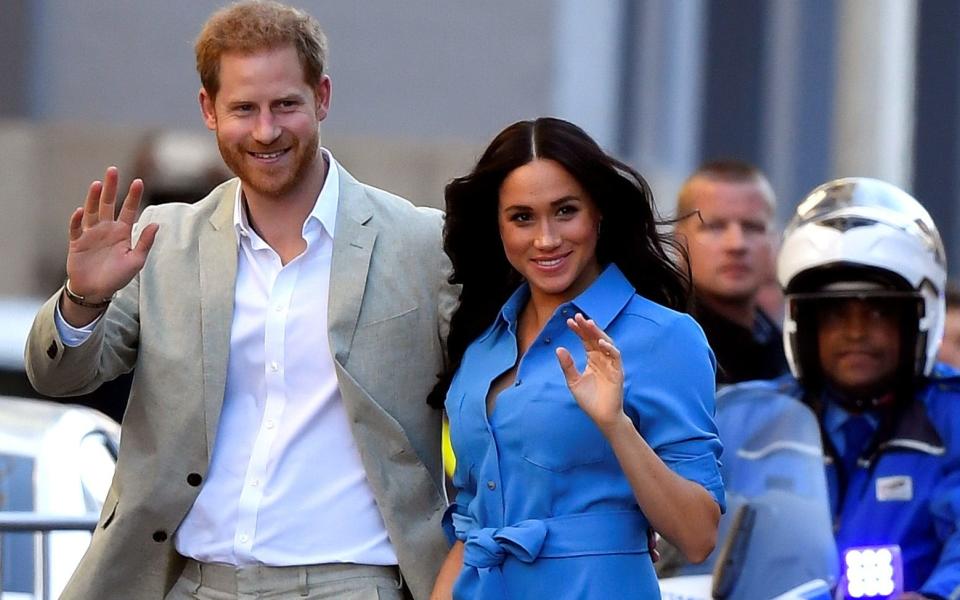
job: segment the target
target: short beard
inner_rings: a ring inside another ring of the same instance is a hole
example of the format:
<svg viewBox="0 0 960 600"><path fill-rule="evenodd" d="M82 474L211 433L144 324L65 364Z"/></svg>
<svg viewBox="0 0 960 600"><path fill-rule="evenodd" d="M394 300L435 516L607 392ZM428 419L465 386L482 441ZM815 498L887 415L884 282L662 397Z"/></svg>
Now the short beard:
<svg viewBox="0 0 960 600"><path fill-rule="evenodd" d="M309 169L313 167L319 150L319 130L316 130L306 144L302 145L302 154L297 161L290 177L280 180L274 186L264 185L257 181L257 176L250 176L244 165L246 151L242 149L238 150L227 144L217 135L217 144L225 164L241 181L244 188L266 197L279 198L289 193L295 189L303 182ZM296 143L292 144L289 151L295 155L301 148L298 138L294 138Z"/></svg>

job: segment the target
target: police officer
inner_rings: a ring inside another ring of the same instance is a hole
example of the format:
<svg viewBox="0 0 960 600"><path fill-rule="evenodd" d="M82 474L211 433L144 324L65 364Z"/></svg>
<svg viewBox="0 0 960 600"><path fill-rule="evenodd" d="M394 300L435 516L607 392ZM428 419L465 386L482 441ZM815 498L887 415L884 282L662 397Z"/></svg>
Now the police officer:
<svg viewBox="0 0 960 600"><path fill-rule="evenodd" d="M792 375L768 383L771 393L787 393L805 401L816 413L826 454L826 474L838 548L897 544L902 554L904 598L955 598L960 592L960 400L960 373L934 361L943 332L946 273L943 245L931 217L914 198L893 185L873 179L849 178L829 182L813 190L801 203L786 230L778 265L778 278L786 293L784 344ZM755 390L757 383L731 387L731 397L750 386Z"/></svg>

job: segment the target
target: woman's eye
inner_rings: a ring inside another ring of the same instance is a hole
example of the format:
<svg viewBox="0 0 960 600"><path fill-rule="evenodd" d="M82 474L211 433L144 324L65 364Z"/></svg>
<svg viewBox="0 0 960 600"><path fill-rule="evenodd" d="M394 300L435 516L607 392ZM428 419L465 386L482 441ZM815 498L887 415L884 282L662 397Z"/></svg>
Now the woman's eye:
<svg viewBox="0 0 960 600"><path fill-rule="evenodd" d="M510 217L510 221L515 222L528 222L531 218L529 214L525 213L515 213Z"/></svg>

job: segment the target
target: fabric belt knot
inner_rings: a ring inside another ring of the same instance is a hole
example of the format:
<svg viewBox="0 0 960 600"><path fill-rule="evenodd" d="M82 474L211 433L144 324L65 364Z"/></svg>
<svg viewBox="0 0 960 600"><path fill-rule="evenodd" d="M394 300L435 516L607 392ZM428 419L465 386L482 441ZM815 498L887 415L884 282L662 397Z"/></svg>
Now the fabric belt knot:
<svg viewBox="0 0 960 600"><path fill-rule="evenodd" d="M600 554L647 553L647 519L638 511L610 511L606 512L575 514L541 520L531 519L500 528L477 528L467 531L464 540L464 565L476 569L478 578L477 586L471 597L490 599L508 599L502 567L507 560L514 559L522 563L531 564L539 558L558 558Z"/></svg>
<svg viewBox="0 0 960 600"><path fill-rule="evenodd" d="M479 568L488 568L502 564L508 554L526 563L531 563L539 556L547 534L547 525L541 520L524 520L510 527L474 529L468 533L464 549L464 564Z"/></svg>

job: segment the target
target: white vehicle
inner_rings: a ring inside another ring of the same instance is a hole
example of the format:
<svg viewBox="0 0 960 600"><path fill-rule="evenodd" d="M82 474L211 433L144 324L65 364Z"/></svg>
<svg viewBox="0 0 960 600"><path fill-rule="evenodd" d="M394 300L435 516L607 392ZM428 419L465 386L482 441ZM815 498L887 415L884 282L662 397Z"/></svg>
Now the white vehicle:
<svg viewBox="0 0 960 600"><path fill-rule="evenodd" d="M0 585L0 599L5 600L44 600L59 596L89 543L91 535L88 531L53 531L48 534L4 531L3 525L23 524L28 521L50 524L58 521L74 525L96 522L113 475L119 441L119 424L94 409L33 398L13 397L35 395L24 374L23 351L28 331L41 302L37 299L1 298L0 303Z"/></svg>
<svg viewBox="0 0 960 600"><path fill-rule="evenodd" d="M119 442L119 424L93 409L32 399L0 397L0 508L7 517L19 516L35 520L95 521L103 505L113 474ZM0 571L3 600L40 600L59 596L89 543L91 535L88 531L53 531L47 535L46 544L40 533L0 532Z"/></svg>

